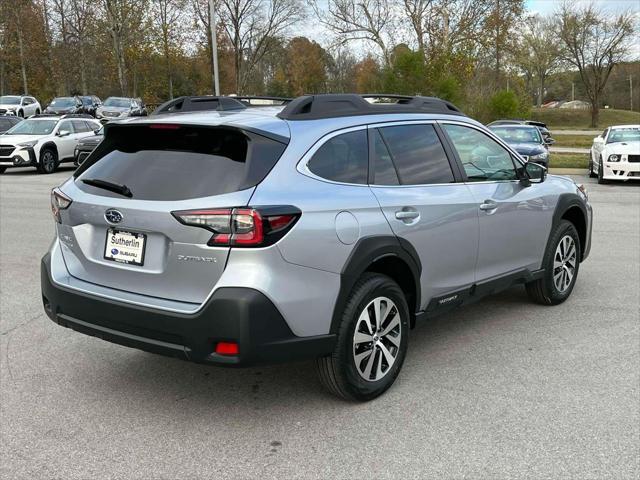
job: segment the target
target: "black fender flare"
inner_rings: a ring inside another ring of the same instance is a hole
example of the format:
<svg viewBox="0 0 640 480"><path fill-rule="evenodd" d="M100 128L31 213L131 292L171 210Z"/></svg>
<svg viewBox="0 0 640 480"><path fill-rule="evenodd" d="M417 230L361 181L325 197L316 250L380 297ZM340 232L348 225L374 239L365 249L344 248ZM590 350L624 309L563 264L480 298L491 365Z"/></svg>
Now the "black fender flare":
<svg viewBox="0 0 640 480"><path fill-rule="evenodd" d="M405 239L390 235L380 235L361 238L355 245L348 258L340 274L340 289L334 307L331 325L330 333L336 334L340 326L341 316L350 294L356 282L373 263L385 257L392 256L396 257L403 261L410 269L415 287L415 299L416 311L420 306L420 280L422 267L419 256L412 244Z"/></svg>
<svg viewBox="0 0 640 480"><path fill-rule="evenodd" d="M585 203L585 202L577 193L563 193L558 198L552 219L552 223L546 247L548 249L552 233L568 211L572 208L576 207L581 211L585 227L583 242L581 250L581 261L589 254L588 249L590 246L590 242L588 242L591 226L589 222L589 217Z"/></svg>
<svg viewBox="0 0 640 480"><path fill-rule="evenodd" d="M48 141L41 146L37 160L38 164L40 161L40 157L43 151L48 148L52 149L55 153L58 158L58 162L60 160L59 155L56 144L52 141Z"/></svg>

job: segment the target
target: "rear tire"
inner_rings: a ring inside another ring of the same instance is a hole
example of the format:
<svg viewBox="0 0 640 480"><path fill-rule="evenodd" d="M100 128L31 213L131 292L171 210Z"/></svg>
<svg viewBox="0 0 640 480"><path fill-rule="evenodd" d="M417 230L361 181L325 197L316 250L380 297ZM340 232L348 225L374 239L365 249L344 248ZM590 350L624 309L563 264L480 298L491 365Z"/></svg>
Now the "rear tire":
<svg viewBox="0 0 640 480"><path fill-rule="evenodd" d="M353 288L342 314L336 343L333 353L329 356L317 359L317 370L321 383L333 394L344 399L362 401L372 400L386 391L394 382L400 371L407 351L409 324L409 309L404 294L396 282L384 275L366 272L358 281Z"/></svg>
<svg viewBox="0 0 640 480"><path fill-rule="evenodd" d="M38 172L42 174L48 174L53 173L57 170L59 163L57 153L51 148L44 148L40 153L40 158L37 167Z"/></svg>
<svg viewBox="0 0 640 480"><path fill-rule="evenodd" d="M570 221L562 220L552 233L543 260L544 274L542 278L525 284L526 290L530 298L536 302L545 305L556 305L565 301L570 295L575 285L578 276L581 254L581 247L578 233L574 225Z"/></svg>

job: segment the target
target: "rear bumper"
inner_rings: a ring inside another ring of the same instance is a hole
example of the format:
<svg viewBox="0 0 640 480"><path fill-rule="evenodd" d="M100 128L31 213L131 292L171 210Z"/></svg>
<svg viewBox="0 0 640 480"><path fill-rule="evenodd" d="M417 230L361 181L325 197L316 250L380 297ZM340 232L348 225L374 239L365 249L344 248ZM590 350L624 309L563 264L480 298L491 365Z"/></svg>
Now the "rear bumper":
<svg viewBox="0 0 640 480"><path fill-rule="evenodd" d="M277 309L266 296L254 289L230 287L218 289L201 310L194 314L182 314L126 304L93 296L58 285L51 279L51 258L48 254L43 257L41 264L41 284L44 309L51 320L62 326L121 345L201 363L235 366L243 366L308 359L326 355L332 351L335 341L335 335L300 337L294 335ZM215 345L221 341L239 343L239 356L220 355L215 353Z"/></svg>

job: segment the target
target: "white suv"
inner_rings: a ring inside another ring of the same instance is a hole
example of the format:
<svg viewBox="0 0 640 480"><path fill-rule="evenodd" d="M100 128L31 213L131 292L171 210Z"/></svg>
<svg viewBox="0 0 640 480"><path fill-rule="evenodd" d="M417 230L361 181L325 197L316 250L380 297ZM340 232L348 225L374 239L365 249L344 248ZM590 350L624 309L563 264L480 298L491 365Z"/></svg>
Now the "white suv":
<svg viewBox="0 0 640 480"><path fill-rule="evenodd" d="M61 162L74 162L74 151L77 144L82 138L92 135L101 127L100 123L88 116L82 115L67 115L60 117L56 116L40 115L25 120L16 125L0 137L0 173L4 173L6 168L32 166L36 168L41 173L53 173Z"/></svg>
<svg viewBox="0 0 640 480"><path fill-rule="evenodd" d="M11 95L7 96L0 96L0 114L14 115L25 118L34 115L40 114L42 110L40 103L33 97L29 96L18 96Z"/></svg>

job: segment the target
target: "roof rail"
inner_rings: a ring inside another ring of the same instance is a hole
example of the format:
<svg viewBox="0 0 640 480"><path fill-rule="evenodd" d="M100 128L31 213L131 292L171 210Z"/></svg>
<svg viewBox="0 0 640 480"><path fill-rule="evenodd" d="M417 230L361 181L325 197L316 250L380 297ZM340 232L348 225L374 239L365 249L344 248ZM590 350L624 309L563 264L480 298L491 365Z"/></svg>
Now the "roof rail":
<svg viewBox="0 0 640 480"><path fill-rule="evenodd" d="M465 115L456 106L449 102L435 97L411 96L388 94L322 94L302 96L291 101L277 116L287 120L310 120L349 116L400 113L432 113L458 115Z"/></svg>
<svg viewBox="0 0 640 480"><path fill-rule="evenodd" d="M233 96L229 98L235 99L239 101L247 106L255 107L270 106L279 106L286 105L294 99L288 97L266 96Z"/></svg>
<svg viewBox="0 0 640 480"><path fill-rule="evenodd" d="M158 106L151 115L155 115L167 113L188 112L211 110L222 111L230 111L246 109L246 106L241 102L231 97L219 96L183 96L168 101Z"/></svg>
<svg viewBox="0 0 640 480"><path fill-rule="evenodd" d="M60 117L64 119L73 118L80 118L91 119L95 119L94 117L89 114L84 114L80 113L82 114L65 114Z"/></svg>

